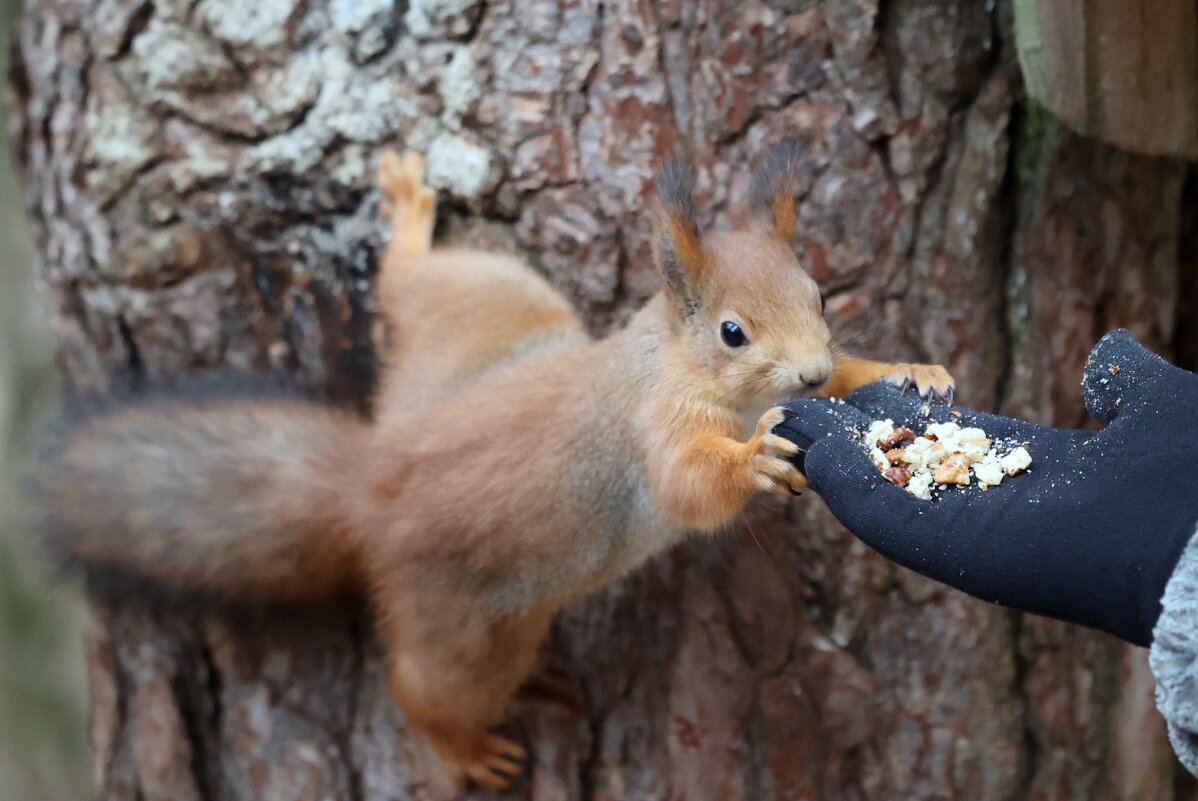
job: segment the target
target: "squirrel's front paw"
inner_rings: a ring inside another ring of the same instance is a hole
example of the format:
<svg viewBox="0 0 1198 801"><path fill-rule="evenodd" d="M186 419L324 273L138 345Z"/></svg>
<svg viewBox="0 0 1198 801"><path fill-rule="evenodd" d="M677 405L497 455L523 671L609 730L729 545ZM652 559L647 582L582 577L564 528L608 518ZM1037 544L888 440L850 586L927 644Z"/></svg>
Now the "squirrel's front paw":
<svg viewBox="0 0 1198 801"><path fill-rule="evenodd" d="M800 451L796 444L770 432L791 413L781 407L774 407L763 414L757 423L754 435L747 444L749 460L748 468L754 486L759 490L773 493L798 495L807 485L806 480L790 460Z"/></svg>
<svg viewBox="0 0 1198 801"><path fill-rule="evenodd" d="M939 365L912 364L903 363L892 365L892 372L882 379L887 382L898 386L904 391L914 387L920 396L927 400L943 400L951 403L955 387L954 380L945 368Z"/></svg>

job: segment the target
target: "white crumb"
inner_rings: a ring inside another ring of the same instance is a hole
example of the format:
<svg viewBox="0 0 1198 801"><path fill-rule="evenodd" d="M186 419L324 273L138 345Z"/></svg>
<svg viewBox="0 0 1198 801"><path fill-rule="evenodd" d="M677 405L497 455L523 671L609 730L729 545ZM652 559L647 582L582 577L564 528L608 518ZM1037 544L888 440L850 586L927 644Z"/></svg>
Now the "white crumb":
<svg viewBox="0 0 1198 801"><path fill-rule="evenodd" d="M1020 446L1007 454L1001 458L999 463L1004 473L1009 476L1013 476L1026 470L1030 465L1032 461L1030 454L1024 447Z"/></svg>
<svg viewBox="0 0 1198 801"><path fill-rule="evenodd" d="M925 470L913 476L906 485L905 489L915 497L925 500L931 500L931 486L933 482L933 475L929 472Z"/></svg>

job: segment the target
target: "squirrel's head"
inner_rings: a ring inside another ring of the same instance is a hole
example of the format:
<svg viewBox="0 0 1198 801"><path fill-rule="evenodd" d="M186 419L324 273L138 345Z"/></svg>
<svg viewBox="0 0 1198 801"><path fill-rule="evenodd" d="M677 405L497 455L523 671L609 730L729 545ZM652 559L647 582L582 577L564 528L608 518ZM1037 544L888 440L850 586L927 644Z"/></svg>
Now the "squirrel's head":
<svg viewBox="0 0 1198 801"><path fill-rule="evenodd" d="M828 379L833 368L829 330L823 318L823 303L819 287L801 266L791 246L797 219L794 199L798 143L790 139L772 148L755 178L750 223L743 229L701 235L695 218L692 171L677 159L666 166L657 180L659 201L654 242L656 262L661 272L670 320L686 353L689 369L701 371L726 401L742 408L761 401L777 402L816 389Z"/></svg>

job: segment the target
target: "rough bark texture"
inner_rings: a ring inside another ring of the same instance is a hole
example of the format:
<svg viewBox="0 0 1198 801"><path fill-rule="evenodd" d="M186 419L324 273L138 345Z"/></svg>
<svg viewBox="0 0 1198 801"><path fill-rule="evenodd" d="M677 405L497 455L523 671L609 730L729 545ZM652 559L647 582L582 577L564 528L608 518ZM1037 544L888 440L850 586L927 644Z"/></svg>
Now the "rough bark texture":
<svg viewBox="0 0 1198 801"><path fill-rule="evenodd" d="M703 220L722 224L747 192L747 164L782 135L806 136L798 251L831 295L836 327L861 351L947 362L966 402L1064 425L1082 420L1078 381L1086 350L1104 329L1125 324L1152 347L1194 355L1194 329L1178 327L1179 297L1194 300L1195 194L1183 162L1132 155L1076 137L1020 101L1006 6L938 0L888 2L504 0L46 0L30 3L20 28L12 76L14 131L64 371L79 385L100 385L111 367L155 375L223 367L293 372L336 397L365 398L370 386L373 263L380 239L371 169L377 148L390 142L427 152L431 179L445 190L444 236L523 252L582 308L597 332L612 328L654 290L646 209L656 163L674 148L695 156ZM539 799L1171 799L1179 794L1142 653L1090 632L1011 614L892 567L841 530L813 497L755 507L743 528L686 545L561 617L544 659L569 677L564 693L525 695L508 725L532 744L532 773L519 795ZM90 648L96 781L100 799L403 799L417 796L368 621L356 612L238 618L99 604Z"/></svg>

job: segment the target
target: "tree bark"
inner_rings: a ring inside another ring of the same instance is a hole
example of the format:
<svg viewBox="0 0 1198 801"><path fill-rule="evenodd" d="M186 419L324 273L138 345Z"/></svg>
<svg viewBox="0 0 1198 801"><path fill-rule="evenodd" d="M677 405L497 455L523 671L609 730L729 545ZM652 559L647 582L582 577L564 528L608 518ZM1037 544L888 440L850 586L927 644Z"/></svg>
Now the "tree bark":
<svg viewBox="0 0 1198 801"><path fill-rule="evenodd" d="M19 28L12 75L14 131L63 370L76 386L103 386L113 369L153 376L221 368L290 372L331 397L366 402L371 386L374 263L382 233L371 175L376 152L387 143L421 150L445 201L441 237L521 252L576 302L597 333L616 327L655 289L647 211L656 165L674 149L694 156L703 222L723 225L747 193L749 163L785 134L806 137L797 252L830 295L829 313L845 340L866 354L945 362L957 376L962 402L1056 424L1081 424L1080 372L1087 350L1104 330L1122 324L1163 353L1195 354L1195 328L1179 326L1179 304L1195 302L1194 178L1185 162L1129 154L1076 136L1021 100L1007 5L935 0L889 2L566 0L45 0L30 3ZM1154 707L1144 653L1089 631L1005 612L894 567L859 544L811 497L760 503L728 534L697 539L561 616L542 659L558 676L556 693L525 692L505 725L531 744L531 769L517 796L538 799L1171 799L1183 792ZM348 801L419 798L425 791L409 771L402 718L384 693L382 662L366 617L354 610L230 617L97 600L89 651L97 796L102 799L336 799Z"/></svg>

